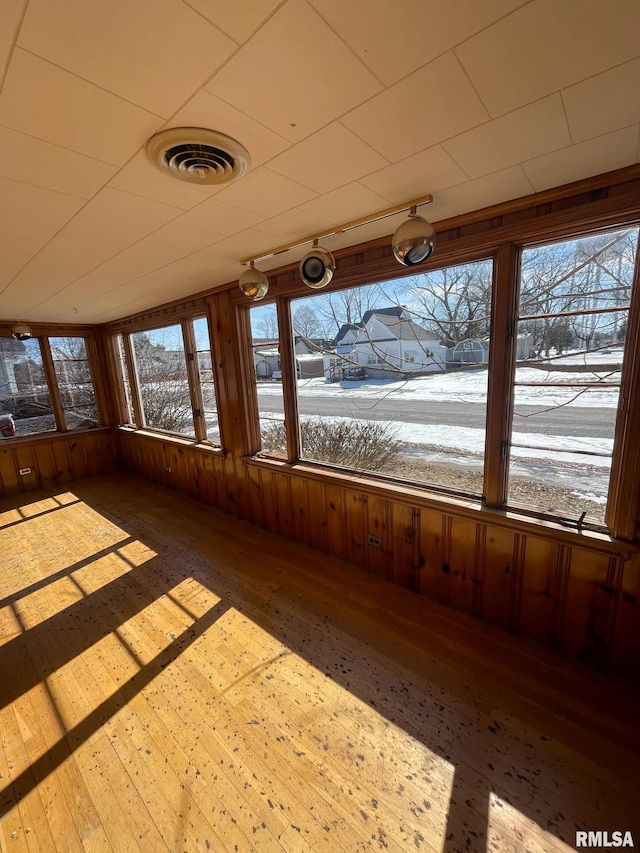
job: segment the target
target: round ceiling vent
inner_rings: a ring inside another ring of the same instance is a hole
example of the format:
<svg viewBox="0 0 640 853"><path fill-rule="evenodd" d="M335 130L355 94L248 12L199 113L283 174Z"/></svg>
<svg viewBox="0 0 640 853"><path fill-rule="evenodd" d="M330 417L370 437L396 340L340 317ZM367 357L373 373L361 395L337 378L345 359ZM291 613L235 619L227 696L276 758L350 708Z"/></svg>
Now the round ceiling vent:
<svg viewBox="0 0 640 853"><path fill-rule="evenodd" d="M152 164L162 171L180 180L206 185L227 183L238 178L248 170L251 164L251 158L246 148L232 138L222 133L203 128L172 128L159 132L149 139L146 145L147 155Z"/></svg>

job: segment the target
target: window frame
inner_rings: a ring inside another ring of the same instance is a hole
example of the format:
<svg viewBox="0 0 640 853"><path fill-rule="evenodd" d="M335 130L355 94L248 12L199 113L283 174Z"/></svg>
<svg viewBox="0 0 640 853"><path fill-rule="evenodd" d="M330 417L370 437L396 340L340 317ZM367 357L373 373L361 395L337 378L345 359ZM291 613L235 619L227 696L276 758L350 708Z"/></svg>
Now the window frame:
<svg viewBox="0 0 640 853"><path fill-rule="evenodd" d="M615 431L612 464L604 526L579 523L560 513L547 512L534 506L508 504L509 451L515 387L513 381L517 347L516 337L522 252L532 246L581 238L625 227L640 227L639 214L623 216L618 213L571 222L530 222L521 227L507 228L499 234L484 234L486 241L470 239L461 245L441 246L419 270L426 272L458 264L490 260L493 264L486 421L486 427L482 497L448 489L301 459L293 344L291 302L307 292L293 277L268 301L276 304L279 323L287 445L286 465L361 478L385 486L405 487L425 496L426 501L442 497L473 501L481 508L546 524L551 523L589 535L606 535L628 541L634 541L640 496L637 484L640 473L640 444L631 437L640 429L640 245L636 255L627 337ZM399 278L398 269L385 264L375 269L342 277L331 285L332 292ZM261 454L259 440L250 455L267 463L283 464L283 460ZM241 315L248 306L236 298L236 305Z"/></svg>
<svg viewBox="0 0 640 853"><path fill-rule="evenodd" d="M159 318L153 323L136 324L130 328L113 330L109 334L109 352L112 375L116 378L116 400L119 425L136 431L142 430L162 436L174 437L221 451L224 446L223 426L221 421L219 399L219 379L218 360L215 355L211 313L205 305L197 310L184 314ZM193 430L192 435L163 429L146 424L132 338L133 335L161 330L172 326L181 328L182 340ZM198 319L206 319L218 418L218 427L220 435L220 445L207 438L204 406L197 362L196 336L193 324ZM121 361L118 350L118 337L122 338L124 361L128 374L134 423L128 422Z"/></svg>
<svg viewBox="0 0 640 853"><path fill-rule="evenodd" d="M99 355L95 337L95 331L84 327L51 326L30 324L33 332L32 339L38 341L45 380L51 403L51 409L55 426L54 430L14 437L11 441L27 441L53 435L87 432L103 428L108 421L104 390L99 369ZM49 342L49 338L63 338L66 337L83 338L90 376L95 400L98 422L94 427L80 427L68 428L62 405L62 399ZM11 327L0 325L0 335L7 338L11 336Z"/></svg>

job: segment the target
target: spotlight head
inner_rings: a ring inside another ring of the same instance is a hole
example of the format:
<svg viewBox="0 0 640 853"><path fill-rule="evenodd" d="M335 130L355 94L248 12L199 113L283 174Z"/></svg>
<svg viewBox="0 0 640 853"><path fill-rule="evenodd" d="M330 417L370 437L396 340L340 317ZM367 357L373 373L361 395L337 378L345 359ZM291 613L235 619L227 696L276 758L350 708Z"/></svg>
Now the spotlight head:
<svg viewBox="0 0 640 853"><path fill-rule="evenodd" d="M269 287L268 279L264 273L254 267L253 261L250 268L241 274L239 281L239 287L243 294L254 301L258 301L264 297L268 291Z"/></svg>
<svg viewBox="0 0 640 853"><path fill-rule="evenodd" d="M23 341L31 339L33 335L32 331L30 327L23 323L17 323L13 328L11 333L13 338L20 341Z"/></svg>
<svg viewBox="0 0 640 853"><path fill-rule="evenodd" d="M435 231L430 223L412 212L408 219L399 226L394 235L392 247L395 258L400 263L406 266L413 266L424 262L431 254L435 247Z"/></svg>
<svg viewBox="0 0 640 853"><path fill-rule="evenodd" d="M319 289L325 287L332 279L335 269L335 261L331 253L322 247L314 246L304 257L301 261L299 266L301 278L306 285L313 289Z"/></svg>

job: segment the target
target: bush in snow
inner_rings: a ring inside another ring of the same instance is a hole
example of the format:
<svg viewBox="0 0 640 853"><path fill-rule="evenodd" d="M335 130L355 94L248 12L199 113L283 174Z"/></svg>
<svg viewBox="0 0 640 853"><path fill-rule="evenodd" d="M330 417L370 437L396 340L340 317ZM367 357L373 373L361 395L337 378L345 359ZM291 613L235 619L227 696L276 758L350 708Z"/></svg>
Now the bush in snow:
<svg viewBox="0 0 640 853"><path fill-rule="evenodd" d="M395 439L395 431L387 422L363 421L346 419L337 421L310 418L302 420L300 427L301 431L301 452L303 457L315 461L327 462L346 467L375 471L392 462L400 453L401 443ZM264 426L262 430L262 439L263 451L273 453L282 454L285 450L285 436L284 423L279 421Z"/></svg>

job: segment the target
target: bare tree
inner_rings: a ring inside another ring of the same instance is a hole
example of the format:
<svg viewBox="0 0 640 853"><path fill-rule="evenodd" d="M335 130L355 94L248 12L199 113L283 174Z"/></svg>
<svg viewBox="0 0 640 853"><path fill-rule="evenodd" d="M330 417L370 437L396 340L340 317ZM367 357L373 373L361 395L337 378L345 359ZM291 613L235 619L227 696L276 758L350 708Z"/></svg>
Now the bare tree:
<svg viewBox="0 0 640 853"><path fill-rule="evenodd" d="M293 319L294 332L308 338L320 337L323 332L323 326L315 310L307 305L302 305L294 312Z"/></svg>
<svg viewBox="0 0 640 853"><path fill-rule="evenodd" d="M156 342L152 342L148 333L136 333L132 337L135 360L135 367L139 385L145 422L148 426L173 432L193 432L193 423L191 402L183 350L169 349L156 332L154 338Z"/></svg>
<svg viewBox="0 0 640 853"><path fill-rule="evenodd" d="M487 338L489 333L492 280L491 262L477 262L443 269L409 277L394 283L392 299L398 304L403 304L416 321L434 332L444 346L452 346L462 340Z"/></svg>
<svg viewBox="0 0 640 853"><path fill-rule="evenodd" d="M266 310L255 323L255 329L260 337L268 339L277 339L279 332L277 315L275 306L268 306ZM261 308L260 311L265 310Z"/></svg>
<svg viewBox="0 0 640 853"><path fill-rule="evenodd" d="M313 307L319 317L325 337L333 339L344 324L356 324L360 322L366 311L381 306L385 297L379 285L375 284L336 292L326 293L315 297Z"/></svg>

